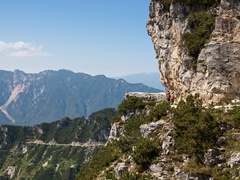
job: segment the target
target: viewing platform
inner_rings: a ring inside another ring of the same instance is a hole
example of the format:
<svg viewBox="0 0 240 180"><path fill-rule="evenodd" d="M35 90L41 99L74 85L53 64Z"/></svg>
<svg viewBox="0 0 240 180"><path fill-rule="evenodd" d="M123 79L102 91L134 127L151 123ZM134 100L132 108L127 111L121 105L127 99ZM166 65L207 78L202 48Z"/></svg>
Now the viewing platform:
<svg viewBox="0 0 240 180"><path fill-rule="evenodd" d="M125 93L124 97L126 100L126 98L134 96L142 99L147 102L150 101L161 101L166 100L166 93L164 92L154 93L138 92L127 92L129 93Z"/></svg>

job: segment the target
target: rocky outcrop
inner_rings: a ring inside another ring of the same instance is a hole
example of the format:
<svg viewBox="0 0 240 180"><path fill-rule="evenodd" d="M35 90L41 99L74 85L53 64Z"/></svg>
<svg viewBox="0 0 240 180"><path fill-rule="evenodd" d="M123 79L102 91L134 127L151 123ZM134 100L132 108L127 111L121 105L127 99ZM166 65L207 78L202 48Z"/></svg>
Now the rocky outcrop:
<svg viewBox="0 0 240 180"><path fill-rule="evenodd" d="M164 173L166 172L164 171L166 167L165 166L163 162L162 164L158 163L156 164L152 164L149 169L150 169L151 175L156 179L162 180L165 179L169 178L170 179L169 177L166 177Z"/></svg>
<svg viewBox="0 0 240 180"><path fill-rule="evenodd" d="M156 131L157 129L165 124L165 121L161 120L157 122L152 122L149 124L144 124L140 126L140 130L142 137L146 138L149 137L147 138L151 138L155 136L156 136Z"/></svg>
<svg viewBox="0 0 240 180"><path fill-rule="evenodd" d="M238 165L239 167L240 163L240 152L235 152L233 153L232 153L231 157L228 162L228 164L231 168L235 165Z"/></svg>
<svg viewBox="0 0 240 180"><path fill-rule="evenodd" d="M219 157L218 157L220 153L216 150L212 149L208 149L208 150L204 155L204 164L208 166L213 166L219 163L220 161Z"/></svg>
<svg viewBox="0 0 240 180"><path fill-rule="evenodd" d="M114 168L115 176L118 180L127 169L127 167L125 163L124 162L122 163L118 163L116 167Z"/></svg>
<svg viewBox="0 0 240 180"><path fill-rule="evenodd" d="M156 122L152 122L149 124L144 124L140 126L140 130L142 137L146 138L149 137L147 138L155 137L156 135L156 131L160 129L158 128L164 129L166 131L172 130L173 126L172 124L167 122L163 120L160 120Z"/></svg>
<svg viewBox="0 0 240 180"><path fill-rule="evenodd" d="M122 125L118 123L114 123L111 128L109 135L108 142L110 142L115 139L118 139L119 136L122 136L125 130L125 127Z"/></svg>
<svg viewBox="0 0 240 180"><path fill-rule="evenodd" d="M126 99L128 97L137 97L142 99L142 100L147 102L148 101L161 101L166 100L166 94L164 92L158 93L154 93L138 92L127 92L129 93L125 93L124 98Z"/></svg>
<svg viewBox="0 0 240 180"><path fill-rule="evenodd" d="M162 145L162 153L164 154L168 154L170 151L170 149L174 144L175 143L173 138L170 136L169 135L173 130L173 124L171 123L169 123L163 120L160 120L156 122L152 122L149 124L144 124L140 126L140 130L142 137L147 138L153 138L157 136L158 136L159 140Z"/></svg>
<svg viewBox="0 0 240 180"><path fill-rule="evenodd" d="M160 141L162 144L162 148L163 154L168 154L170 151L170 149L173 145L174 147L175 142L173 138L170 136L165 134L165 135L160 136Z"/></svg>
<svg viewBox="0 0 240 180"><path fill-rule="evenodd" d="M132 116L135 116L133 115L141 112L141 110L139 109L127 109L125 114L121 116L121 120L125 122L129 120Z"/></svg>
<svg viewBox="0 0 240 180"><path fill-rule="evenodd" d="M150 4L150 12L147 24L147 30L152 39L156 53L156 57L159 63L159 69L161 73L161 83L168 89L174 91L178 99L184 98L189 94L199 93L205 103L218 102L222 100L239 99L240 93L240 1L236 0L222 0L214 5L213 7L208 7L199 5L189 5L177 2L164 5L159 0L153 0ZM212 33L212 39L201 50L197 60L195 69L191 68L190 65L194 61L194 58L190 57L182 45L181 36L184 32L191 31L191 25L188 20L188 16L191 12L202 11L216 11L215 27Z"/></svg>

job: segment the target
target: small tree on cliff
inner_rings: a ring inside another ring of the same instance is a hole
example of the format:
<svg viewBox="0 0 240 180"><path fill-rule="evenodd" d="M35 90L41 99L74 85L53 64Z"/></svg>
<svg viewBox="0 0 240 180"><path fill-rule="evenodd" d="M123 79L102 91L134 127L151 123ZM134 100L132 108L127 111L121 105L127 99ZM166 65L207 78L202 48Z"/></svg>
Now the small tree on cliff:
<svg viewBox="0 0 240 180"><path fill-rule="evenodd" d="M126 114L127 110L142 109L144 109L145 105L145 104L142 99L134 96L132 96L128 97L129 98L123 100L122 102L118 107L118 111L120 115L122 115Z"/></svg>
<svg viewBox="0 0 240 180"><path fill-rule="evenodd" d="M217 138L221 135L221 131L219 125L212 114L209 111L202 107L202 101L200 100L198 95L194 96L191 95L187 97L186 101L180 101L177 107L174 111L173 116L174 128L175 132L174 136L176 143L175 148L183 153L191 154L202 155L207 149L216 147Z"/></svg>

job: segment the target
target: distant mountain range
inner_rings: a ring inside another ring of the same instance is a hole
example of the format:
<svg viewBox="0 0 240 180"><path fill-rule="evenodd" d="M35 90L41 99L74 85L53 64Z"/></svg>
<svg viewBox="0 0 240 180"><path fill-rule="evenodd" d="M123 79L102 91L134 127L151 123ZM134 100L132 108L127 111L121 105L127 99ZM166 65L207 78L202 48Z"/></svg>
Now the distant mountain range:
<svg viewBox="0 0 240 180"><path fill-rule="evenodd" d="M115 79L119 79L121 78L125 80L130 83L141 83L147 86L162 90L163 91L165 91L165 87L161 84L160 79L160 73L156 72L151 72L153 73L141 73L131 74L124 76L118 77L114 77Z"/></svg>
<svg viewBox="0 0 240 180"><path fill-rule="evenodd" d="M16 69L14 72L0 70L0 124L33 125L43 122L51 122L66 117L75 118L73 117L83 116L87 117L92 113L102 109L111 107L113 108L117 108L119 104L123 99L124 94L128 92L140 91L143 92L159 92L157 88L152 88L142 84L131 84L122 79L118 79L108 78L103 75L93 76L82 73L76 73L66 70L53 71L49 70L34 74L28 74Z"/></svg>

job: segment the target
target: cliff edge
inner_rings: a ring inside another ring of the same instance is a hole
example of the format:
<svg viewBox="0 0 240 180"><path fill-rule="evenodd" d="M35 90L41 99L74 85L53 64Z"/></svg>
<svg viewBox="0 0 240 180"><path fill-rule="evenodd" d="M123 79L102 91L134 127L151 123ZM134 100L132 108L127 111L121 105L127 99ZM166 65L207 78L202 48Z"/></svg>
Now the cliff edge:
<svg viewBox="0 0 240 180"><path fill-rule="evenodd" d="M218 102L225 100L239 99L240 95L240 0L223 0L208 4L198 3L191 3L181 2L177 0L168 1L162 0L152 0L149 8L150 12L147 24L147 29L148 33L151 37L156 53L156 57L159 63L159 69L161 73L161 81L164 86L175 93L179 99L184 98L189 94L199 93L205 103ZM213 23L210 22L212 16ZM204 33L204 28L208 30ZM198 46L196 48L195 42Z"/></svg>

